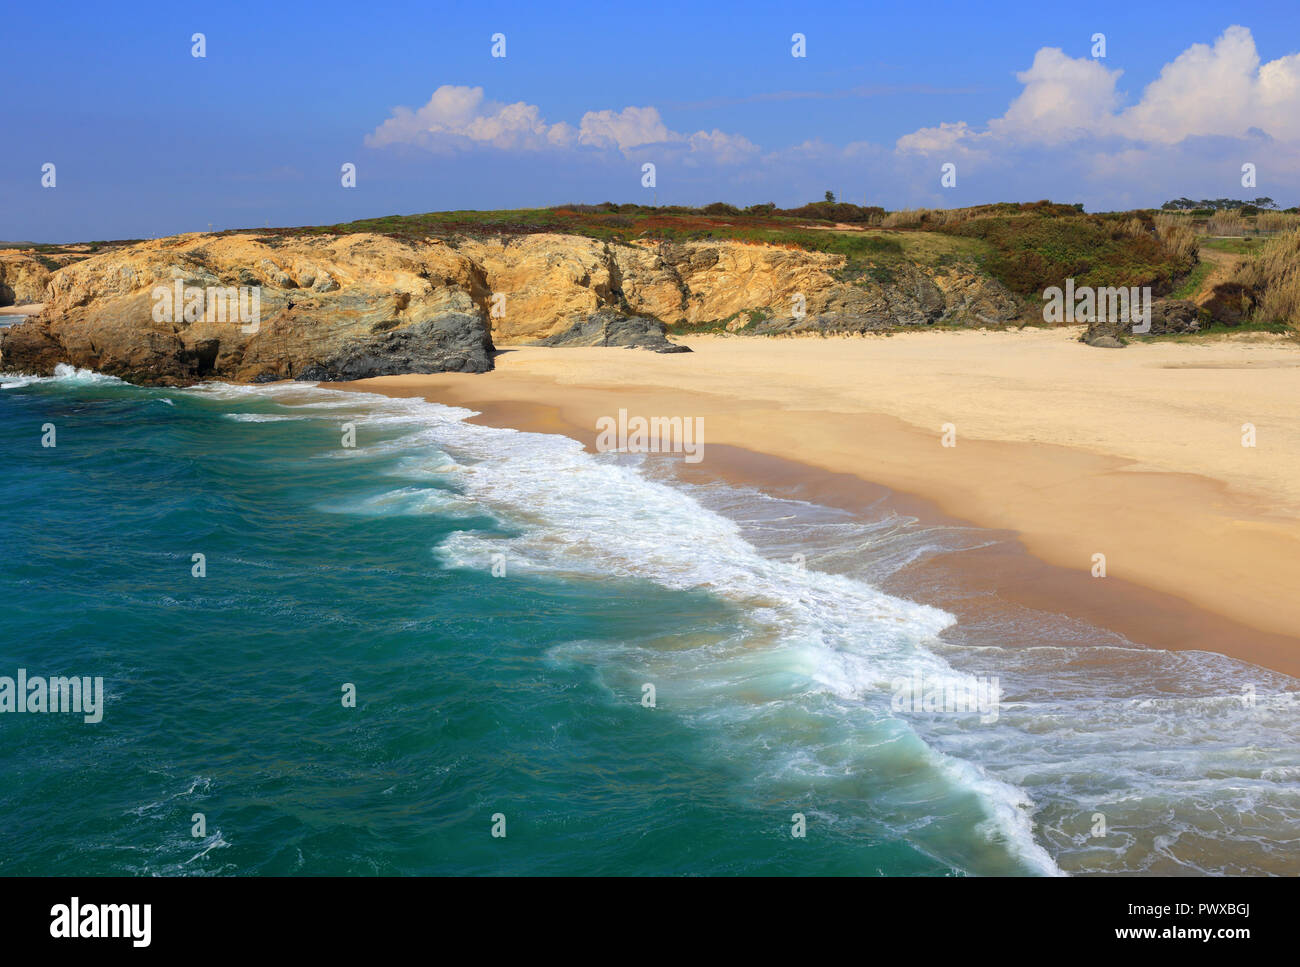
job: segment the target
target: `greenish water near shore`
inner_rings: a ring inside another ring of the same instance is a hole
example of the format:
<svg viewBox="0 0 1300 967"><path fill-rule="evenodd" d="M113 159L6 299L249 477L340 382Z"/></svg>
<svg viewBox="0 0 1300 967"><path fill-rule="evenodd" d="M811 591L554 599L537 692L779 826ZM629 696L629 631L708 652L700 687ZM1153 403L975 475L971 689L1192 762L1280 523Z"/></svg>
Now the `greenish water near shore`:
<svg viewBox="0 0 1300 967"><path fill-rule="evenodd" d="M1031 640L1045 628L959 629L944 611L882 593L851 560L822 571L790 563L792 541L851 547L879 568L935 545L935 536L734 489L676 486L633 456L586 453L570 439L469 425L464 410L300 386L145 389L70 369L54 379L4 378L0 414L3 447L0 674L102 676L107 697L101 723L63 714L0 714L0 873L49 875L654 874L924 875L1086 872L1143 862L1126 838L1088 843L1089 816L1100 808L1137 836L1173 838L1143 855L1195 864L1226 854L1267 873L1296 854L1283 832L1296 815L1295 721L1268 705L1249 722L1190 678L1242 673L1235 663L1149 652L1133 662L1188 661L1185 693L1143 694L1137 663L1121 674L1133 694L1117 696L1115 680L1086 674L1086 657L993 654L999 632ZM899 715L889 691L899 677L956 673L1000 674L1008 703L995 724L971 716ZM1253 825L1225 834L1210 819L1249 796ZM1178 714L1194 735L1180 746L1172 730ZM45 424L56 427L57 446L40 446Z"/></svg>

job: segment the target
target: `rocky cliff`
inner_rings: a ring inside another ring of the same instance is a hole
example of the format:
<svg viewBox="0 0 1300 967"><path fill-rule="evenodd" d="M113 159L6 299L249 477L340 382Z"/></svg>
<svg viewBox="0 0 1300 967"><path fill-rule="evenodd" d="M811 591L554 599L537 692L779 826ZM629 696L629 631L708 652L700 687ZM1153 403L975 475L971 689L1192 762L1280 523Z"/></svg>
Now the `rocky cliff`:
<svg viewBox="0 0 1300 967"><path fill-rule="evenodd" d="M460 243L458 248L482 266L493 291L505 296L493 322L494 336L501 342L528 342L561 336L580 318L607 308L676 325L696 326L734 318L754 310L768 322L759 326L730 326L730 330L752 335L779 332L858 332L939 322L975 325L1001 324L1019 318L1023 305L994 279L958 267L928 268L901 260L889 267L854 270L843 256L784 247L731 241L609 243L571 235L536 234L517 238Z"/></svg>
<svg viewBox="0 0 1300 967"><path fill-rule="evenodd" d="M664 324L708 325L749 313L762 324L727 327L748 334L800 332L854 332L943 321L977 325L1004 322L1019 316L1020 302L992 279L961 268L929 269L904 261L887 268L850 267L842 256L784 247L727 241L613 243L578 235L542 233L483 239L460 237L404 241L381 235L194 234L122 246L41 276L33 259L9 258L3 278L24 279L23 299L46 303L42 313L0 333L0 370L47 373L63 361L143 383L181 383L199 380L348 379L407 372L486 371L496 342L559 345L619 345L671 351Z"/></svg>
<svg viewBox="0 0 1300 967"><path fill-rule="evenodd" d="M51 275L51 270L35 256L16 252L0 252L0 307L40 303Z"/></svg>
<svg viewBox="0 0 1300 967"><path fill-rule="evenodd" d="M274 237L195 234L141 243L88 258L54 272L45 288L43 312L2 333L0 364L5 370L47 373L63 361L143 383L181 383L204 379L254 381L287 378L327 380L402 373L448 371L482 372L490 369L493 348L484 313L488 291L481 267L442 242L411 246L373 235L326 236L282 244Z"/></svg>

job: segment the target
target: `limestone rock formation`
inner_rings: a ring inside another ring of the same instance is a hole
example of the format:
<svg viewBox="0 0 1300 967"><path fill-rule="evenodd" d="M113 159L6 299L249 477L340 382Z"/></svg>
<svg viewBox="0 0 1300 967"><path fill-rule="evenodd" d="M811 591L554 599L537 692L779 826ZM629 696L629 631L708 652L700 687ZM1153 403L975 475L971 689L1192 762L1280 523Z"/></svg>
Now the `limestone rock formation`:
<svg viewBox="0 0 1300 967"><path fill-rule="evenodd" d="M36 256L24 252L4 251L0 253L0 306L24 305L42 302L46 286L52 273Z"/></svg>
<svg viewBox="0 0 1300 967"><path fill-rule="evenodd" d="M68 362L142 383L183 383L203 379L246 381L289 378L344 379L404 372L487 371L493 350L486 314L487 287L480 267L444 243L410 245L375 235L322 236L285 242L273 236L195 234L141 243L94 256L61 269L50 278L44 311L3 332L0 344L0 368L48 375L58 362ZM173 306L159 295L179 285L185 298ZM184 311L194 292L203 300L192 313Z"/></svg>
<svg viewBox="0 0 1300 967"><path fill-rule="evenodd" d="M7 258L4 279L20 280L25 299L41 291L45 310L0 333L0 369L48 374L61 361L146 383L183 383L206 379L250 382L283 379L340 380L398 373L489 370L495 344L633 346L660 352L683 351L666 337L664 324L718 324L743 335L856 333L938 323L985 325L1016 320L1022 309L1019 300L991 278L962 267L928 268L900 259L850 264L840 255L737 241L610 241L557 233L409 241L377 234L303 235L253 232L223 235L193 234L120 246L45 273L31 257ZM258 318L254 324L237 310L255 294Z"/></svg>

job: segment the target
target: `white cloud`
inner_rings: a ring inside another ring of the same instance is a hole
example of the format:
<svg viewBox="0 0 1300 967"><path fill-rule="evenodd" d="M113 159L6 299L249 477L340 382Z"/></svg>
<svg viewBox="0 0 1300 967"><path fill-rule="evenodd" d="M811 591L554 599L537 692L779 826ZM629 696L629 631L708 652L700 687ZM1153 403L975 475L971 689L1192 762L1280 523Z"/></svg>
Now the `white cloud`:
<svg viewBox="0 0 1300 967"><path fill-rule="evenodd" d="M395 107L392 115L364 139L367 146L377 148L407 143L438 152L486 146L502 150L535 151L550 148L630 151L653 145L670 154L721 164L734 163L756 154L759 149L744 137L716 130L685 135L669 129L656 108L649 106L586 112L576 128L566 122L546 123L538 107L524 102L505 104L486 99L483 88L443 84L433 94L428 103L418 109Z"/></svg>
<svg viewBox="0 0 1300 967"><path fill-rule="evenodd" d="M628 107L619 112L608 110L586 112L581 119L578 138L581 144L597 147L615 147L622 151L645 144L667 142L681 137L672 133L663 122L657 109L650 107Z"/></svg>
<svg viewBox="0 0 1300 967"><path fill-rule="evenodd" d="M861 141L837 145L819 139L761 148L739 134L720 130L674 131L655 106L635 106L587 111L574 121L548 122L536 104L489 101L481 87L443 86L420 108L398 108L365 139L368 146L413 145L440 152L475 150L548 154L566 166L577 158L678 164L681 176L696 168L692 184L706 184L710 169L728 168L725 185L769 185L771 197L817 197L827 188L870 203L956 206L994 199L1050 197L1095 208L1157 203L1174 195L1201 197L1270 195L1285 203L1300 191L1300 52L1262 63L1249 29L1231 26L1211 44L1194 44L1170 61L1140 93L1123 90L1124 72L1104 60L1070 57L1058 48L1044 46L1016 76L1021 86L1000 117L950 120L908 132L891 145ZM960 189L940 188L940 164L957 163ZM1243 162L1257 165L1258 190L1238 186Z"/></svg>
<svg viewBox="0 0 1300 967"><path fill-rule="evenodd" d="M898 150L904 152L937 153L950 152L973 141L975 134L964 121L952 123L943 122L937 127L922 128L898 139L897 144Z"/></svg>
<svg viewBox="0 0 1300 967"><path fill-rule="evenodd" d="M483 88L443 85L435 91L427 104L415 111L405 107L395 108L392 116L366 137L365 142L370 148L407 143L434 149L484 144L503 149L537 149L553 142L551 129L541 117L538 107L522 102L503 104L485 99Z"/></svg>
<svg viewBox="0 0 1300 967"><path fill-rule="evenodd" d="M947 122L902 136L895 145L899 151L943 152L977 145L981 140L1017 144L1053 146L1088 138L1116 138L1137 142L1175 144L1193 136L1247 137L1254 129L1282 142L1300 139L1300 53L1262 64L1249 29L1233 25L1211 45L1196 43L1164 67L1157 79L1147 86L1138 102L1124 110L1117 84L1123 72L1109 69L1099 59L1070 57L1058 48L1040 48L1030 68L1015 75L1024 87L1001 117L989 120L984 131L978 131L964 121Z"/></svg>
<svg viewBox="0 0 1300 967"><path fill-rule="evenodd" d="M559 122L551 127L547 133L547 139L550 144L556 147L569 147L574 144L578 136L577 130L565 122Z"/></svg>
<svg viewBox="0 0 1300 967"><path fill-rule="evenodd" d="M689 160L709 161L720 164L737 164L756 157L761 149L743 136L730 134L715 129L711 132L699 131L689 137L687 141L690 152Z"/></svg>
<svg viewBox="0 0 1300 967"><path fill-rule="evenodd" d="M1123 128L1129 131L1141 131L1143 139L1172 144L1194 135L1244 136L1254 127L1280 141L1300 139L1300 53L1262 65L1250 30L1240 26L1230 27L1212 46L1197 43L1163 68L1159 77L1145 89L1141 102L1123 113Z"/></svg>
<svg viewBox="0 0 1300 967"><path fill-rule="evenodd" d="M1115 85L1123 71L1106 69L1101 61L1088 58L1070 58L1057 48L1043 48L1038 51L1030 68L1015 75L1025 88L1012 103L1003 117L989 122L989 130L993 135L1010 140L1054 144L1091 134L1107 133L1113 123L1114 113L1120 101Z"/></svg>

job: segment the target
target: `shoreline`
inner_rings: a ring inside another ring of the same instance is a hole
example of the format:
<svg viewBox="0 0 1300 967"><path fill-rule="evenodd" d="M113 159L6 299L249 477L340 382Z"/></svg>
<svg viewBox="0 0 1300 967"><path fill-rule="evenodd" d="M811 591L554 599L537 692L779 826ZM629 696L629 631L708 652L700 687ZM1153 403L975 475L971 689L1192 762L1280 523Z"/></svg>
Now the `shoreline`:
<svg viewBox="0 0 1300 967"><path fill-rule="evenodd" d="M33 304L22 304L7 306L0 306L0 316L29 316L39 314L44 308L44 303L35 303Z"/></svg>
<svg viewBox="0 0 1300 967"><path fill-rule="evenodd" d="M754 359L773 370L798 362L793 340L765 340L762 346L746 347L738 338L685 339L697 353L660 357L628 350L508 348L499 353L494 373L397 376L337 384L338 388L422 398L479 411L473 422L567 435L594 450L596 418L625 408L632 414L705 417L705 463L681 467L684 474L698 473L853 511L880 500L924 522L973 526L988 532L992 546L946 554L925 564L940 585L956 591L995 591L1003 600L1088 621L1144 645L1174 650L1210 650L1300 678L1300 603L1284 593L1300 574L1300 515L1268 493L1251 493L1220 478L1135 465L1133 458L1054 443L960 437L958 447L940 448L939 433L845 401L826 389L839 376L831 362L819 373L797 371L780 385L751 382ZM903 340L818 340L804 356L848 359L850 364L893 352ZM1264 344L1261 368L1300 378L1300 351ZM1160 354L1192 349L1193 373L1223 373L1223 362L1195 352L1209 347L1162 344ZM1115 352L1077 346L1084 380L1090 364L1109 366ZM1109 548L1107 578L1091 577L1091 550ZM902 337L931 343L972 338L963 333L924 333ZM1054 546L1054 536L1073 527L1088 532L1068 547ZM721 372L716 393L685 384ZM1031 334L1034 344L1060 342L1060 331ZM957 593L939 605L961 616ZM1024 333L1001 333L997 344L1027 339ZM1241 348L1228 343L1212 355L1233 357ZM1135 555L1148 566L1133 567L1128 558ZM702 347L713 358L698 366ZM748 358L734 359L739 344Z"/></svg>

